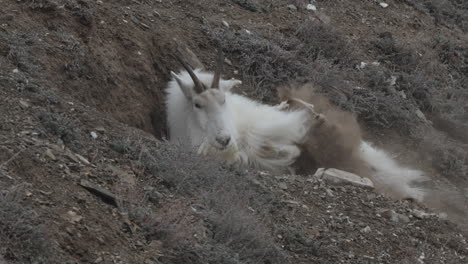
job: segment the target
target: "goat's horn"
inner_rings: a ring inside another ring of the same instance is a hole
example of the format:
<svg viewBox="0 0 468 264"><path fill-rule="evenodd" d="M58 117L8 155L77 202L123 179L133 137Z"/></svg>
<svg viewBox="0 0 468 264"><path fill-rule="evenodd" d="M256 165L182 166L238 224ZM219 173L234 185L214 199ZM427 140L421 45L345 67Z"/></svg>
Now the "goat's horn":
<svg viewBox="0 0 468 264"><path fill-rule="evenodd" d="M212 83L211 88L219 88L221 73L223 70L224 56L221 48L218 48L217 63L215 72Z"/></svg>
<svg viewBox="0 0 468 264"><path fill-rule="evenodd" d="M173 55L185 69L189 74L193 81L195 86L194 87L195 92L199 94L205 90L205 86L203 84L194 73L190 66L178 55Z"/></svg>

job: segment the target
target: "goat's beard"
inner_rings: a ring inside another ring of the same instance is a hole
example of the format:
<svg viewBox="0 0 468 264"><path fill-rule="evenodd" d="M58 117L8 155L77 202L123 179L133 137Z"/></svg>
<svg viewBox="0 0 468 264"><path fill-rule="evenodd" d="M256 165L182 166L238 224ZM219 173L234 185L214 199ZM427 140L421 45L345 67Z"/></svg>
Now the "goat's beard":
<svg viewBox="0 0 468 264"><path fill-rule="evenodd" d="M210 140L205 139L198 149L197 153L200 155L204 155L204 156L212 154L217 154L219 155L225 160L232 163L236 162L240 160L239 151L237 144L233 143L229 144L228 146L224 148L220 148L215 146L208 141Z"/></svg>

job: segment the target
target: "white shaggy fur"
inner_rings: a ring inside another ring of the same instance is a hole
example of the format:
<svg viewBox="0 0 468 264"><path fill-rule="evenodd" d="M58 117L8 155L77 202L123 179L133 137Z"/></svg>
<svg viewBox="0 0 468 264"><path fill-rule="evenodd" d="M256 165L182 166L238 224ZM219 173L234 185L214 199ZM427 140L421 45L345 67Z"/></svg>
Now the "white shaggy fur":
<svg viewBox="0 0 468 264"><path fill-rule="evenodd" d="M307 110L281 111L281 107L265 105L240 95L229 92L232 87L242 82L238 80L221 80L219 90L225 95L225 107L217 109L207 120L208 125L203 125L201 120L205 120L196 111L193 103L194 99L184 93L176 79L193 89L194 84L188 73L184 71L174 76L167 86L167 113L170 137L170 141L180 143L185 146L198 147L205 144L218 147L214 139L222 133L231 136L231 145L235 145L237 152L236 161L243 165L247 165L269 170L284 170L294 162L300 153L297 143L301 143L311 125L310 114ZM193 71L202 83L209 87L213 79L213 74L197 69ZM220 118L224 120L211 125L215 120ZM209 89L200 94L214 92Z"/></svg>
<svg viewBox="0 0 468 264"><path fill-rule="evenodd" d="M419 201L423 200L425 193L423 189L416 187L411 187L411 183L418 181L428 180L427 179L422 171L402 167L384 151L373 146L368 142L362 141L359 149L361 158L370 166L373 171L371 179L379 190L380 191L396 198L402 199L411 198Z"/></svg>
<svg viewBox="0 0 468 264"><path fill-rule="evenodd" d="M199 153L215 152L222 153L230 149L236 149L235 157L224 155L219 155L227 160L232 159L242 165L252 166L262 169L281 171L288 169L294 163L301 153L299 146L306 143L307 134L314 124L312 105L298 110L290 110L284 102L277 106L265 105L248 98L229 91L232 87L241 83L239 80L220 80L219 89L207 89L199 93L195 93L193 81L186 70L178 74L172 73L173 79L168 83L166 101L168 122L171 142L179 143L186 147L194 147L199 149ZM424 179L423 173L419 171L402 167L382 150L376 148L366 141L362 141L359 150L360 157L371 169L371 179L379 190L396 198L411 198L421 201L424 195L424 190L410 186L411 182ZM197 69L193 71L202 83L208 88L212 82L213 74ZM230 138L230 143L226 145L221 145L216 142L221 137ZM203 102L205 110L201 110L195 106L199 102Z"/></svg>

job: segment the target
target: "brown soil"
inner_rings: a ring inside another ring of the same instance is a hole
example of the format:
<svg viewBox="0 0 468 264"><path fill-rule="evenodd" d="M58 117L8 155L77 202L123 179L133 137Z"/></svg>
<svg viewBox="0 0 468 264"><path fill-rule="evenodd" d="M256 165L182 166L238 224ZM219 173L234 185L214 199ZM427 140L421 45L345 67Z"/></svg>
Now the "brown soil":
<svg viewBox="0 0 468 264"><path fill-rule="evenodd" d="M207 25L222 26L221 21L226 20L232 29L256 29L279 32L294 31L298 25L313 17L328 24L354 43L362 60L372 59L374 51L366 47L380 32L389 31L403 43L417 49L437 33L457 41L466 41L467 37L459 28L435 25L433 18L400 1L388 1L390 7L384 10L372 1L316 1L320 12L287 9L292 2L298 6L304 1L215 1L158 1L6 0L0 10L0 263L339 263L467 263L466 230L442 217L417 215L419 211L430 212L426 207L406 201L392 201L367 189L353 186L338 186L310 180L305 176L268 175L258 172L243 172L184 152L157 140L165 137L164 88L172 71L180 67L170 56L174 40L190 49L209 70L214 65L216 53L204 30ZM367 134L384 142L395 141L396 151L408 146L397 132L367 128ZM113 192L115 200L107 201L79 185L83 179ZM233 58L232 65L225 65L225 77L242 78L237 72L242 68ZM454 193L460 209L457 224L466 220L466 199ZM459 186L453 186L453 181L442 178L435 182L458 191L467 187L465 178ZM250 11L236 3L256 3L257 11ZM447 205L441 200L436 200L438 209ZM392 210L401 218L391 220ZM456 132L454 137L466 138Z"/></svg>

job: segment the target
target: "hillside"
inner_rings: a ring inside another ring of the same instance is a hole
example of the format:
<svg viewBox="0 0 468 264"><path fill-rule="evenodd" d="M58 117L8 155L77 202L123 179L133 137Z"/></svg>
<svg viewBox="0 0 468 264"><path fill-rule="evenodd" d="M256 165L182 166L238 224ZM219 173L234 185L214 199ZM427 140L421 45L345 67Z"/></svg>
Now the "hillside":
<svg viewBox="0 0 468 264"><path fill-rule="evenodd" d="M466 263L468 254L468 80L468 4L460 0L389 0L386 7L379 1L312 1L316 10L307 9L308 0L263 0L127 0L102 1L64 0L4 0L0 13L0 263L364 263ZM431 177L429 197L421 204L408 200L396 201L363 187L334 184L305 175L279 175L230 167L213 158L201 157L166 142L167 138L163 90L173 72L181 67L171 56L174 41L186 47L184 57L212 71L215 60L215 45L220 43L226 55L225 78L236 77L244 82L237 91L267 103L277 103L275 87L288 82L311 82L340 108L352 112L358 117L367 139L389 151L402 163L426 171Z"/></svg>

